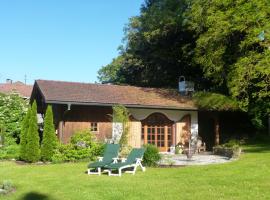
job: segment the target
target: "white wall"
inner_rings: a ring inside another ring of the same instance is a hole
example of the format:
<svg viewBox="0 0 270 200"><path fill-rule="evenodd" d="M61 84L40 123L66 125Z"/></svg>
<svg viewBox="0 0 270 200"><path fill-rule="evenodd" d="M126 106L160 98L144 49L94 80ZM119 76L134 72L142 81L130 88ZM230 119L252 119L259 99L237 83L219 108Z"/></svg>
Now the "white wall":
<svg viewBox="0 0 270 200"><path fill-rule="evenodd" d="M192 111L174 110L156 109L151 109L133 108L128 108L129 111L135 119L140 120L140 121L148 117L150 114L155 113L162 113L168 117L171 120L175 122L179 122L185 115L190 114L191 116L191 134L195 136L199 135L198 134L198 112L196 111Z"/></svg>

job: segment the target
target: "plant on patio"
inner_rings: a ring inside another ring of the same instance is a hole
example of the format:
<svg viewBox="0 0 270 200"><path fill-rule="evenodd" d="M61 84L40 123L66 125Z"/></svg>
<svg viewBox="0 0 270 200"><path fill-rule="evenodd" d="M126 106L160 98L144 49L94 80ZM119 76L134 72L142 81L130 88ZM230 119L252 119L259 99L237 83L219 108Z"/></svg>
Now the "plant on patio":
<svg viewBox="0 0 270 200"><path fill-rule="evenodd" d="M40 157L40 146L39 141L40 139L38 131L37 118L37 105L35 101L34 102L31 108L31 113L29 119L29 124L27 136L26 155L26 161L31 162L35 162L39 161Z"/></svg>
<svg viewBox="0 0 270 200"><path fill-rule="evenodd" d="M230 140L230 141L224 144L213 147L213 150L214 154L219 155L225 156L231 158L238 158L240 156L242 149L240 145L240 141L234 140Z"/></svg>
<svg viewBox="0 0 270 200"><path fill-rule="evenodd" d="M179 145L178 144L175 148L175 154L182 154L183 150L183 149L184 148Z"/></svg>
<svg viewBox="0 0 270 200"><path fill-rule="evenodd" d="M44 161L51 161L52 159L52 157L57 146L57 140L56 136L55 131L53 120L53 116L52 107L50 106L47 107L44 123L44 127L43 136L41 147L41 159Z"/></svg>
<svg viewBox="0 0 270 200"><path fill-rule="evenodd" d="M149 144L143 146L147 149L146 150L144 154L143 161L143 165L148 166L157 166L157 162L161 159L161 154L160 156L158 148L155 145Z"/></svg>

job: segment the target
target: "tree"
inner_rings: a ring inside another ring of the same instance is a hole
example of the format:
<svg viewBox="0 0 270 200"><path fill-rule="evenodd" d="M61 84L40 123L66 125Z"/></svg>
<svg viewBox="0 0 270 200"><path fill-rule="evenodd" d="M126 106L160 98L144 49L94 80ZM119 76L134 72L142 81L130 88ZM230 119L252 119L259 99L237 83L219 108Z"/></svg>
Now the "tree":
<svg viewBox="0 0 270 200"><path fill-rule="evenodd" d="M105 66L102 67L98 72L98 78L100 82L105 83L113 83L117 84L122 83L125 81L120 79L122 78L119 77L119 71L122 66L123 66L124 58L123 56L118 56L117 58L113 59L113 61L109 64Z"/></svg>
<svg viewBox="0 0 270 200"><path fill-rule="evenodd" d="M28 102L22 99L19 95L15 94L1 94L0 92L0 124L4 125L5 127L5 135L6 139L15 139L16 142L19 143L20 134L21 130L22 124L23 119L27 111L27 106Z"/></svg>
<svg viewBox="0 0 270 200"><path fill-rule="evenodd" d="M31 112L29 119L29 124L27 136L26 155L26 160L29 162L37 162L40 158L40 147L39 140L40 140L38 131L37 120L37 105L35 101L34 102L32 105Z"/></svg>
<svg viewBox="0 0 270 200"><path fill-rule="evenodd" d="M267 120L270 113L270 0L252 0L248 1L236 0L146 0L141 9L140 15L131 18L125 29L124 43L121 47L120 56L110 64L100 70L100 77L110 82L118 84L126 84L151 87L176 87L178 78L182 74L187 79L195 82L195 90L212 92L211 99L219 101L221 96L215 94L225 95L224 99L236 101L240 108L252 116L254 125L258 128L266 128Z"/></svg>
<svg viewBox="0 0 270 200"><path fill-rule="evenodd" d="M57 146L57 139L55 134L55 130L53 120L53 116L52 107L50 106L48 106L46 112L45 118L44 121L44 125L43 138L41 148L41 159L44 161L51 161L52 157Z"/></svg>
<svg viewBox="0 0 270 200"><path fill-rule="evenodd" d="M142 7L140 15L131 18L125 29L124 45L120 49L120 56L114 60L111 64L101 68L99 72L99 77L102 82L109 80L111 82L118 84L126 84L151 87L176 87L178 83L178 79L180 75L184 75L187 79L195 81L198 87L203 87L206 81L202 79L202 70L192 60L194 54L195 40L193 31L187 28L185 21L186 21L185 12L189 6L187 2L183 0L179 1L171 0L147 0Z"/></svg>
<svg viewBox="0 0 270 200"><path fill-rule="evenodd" d="M269 8L270 4L269 0L252 0L248 1L236 0L214 0L210 1L204 0L193 0L191 8L188 12L190 28L196 32L197 41L196 42L195 54L194 61L202 67L204 72L204 77L210 80L217 85L216 89L224 94L229 95L238 100L241 108L253 116L253 122L259 128L265 127L267 118L270 114L270 26L270 12Z"/></svg>
<svg viewBox="0 0 270 200"><path fill-rule="evenodd" d="M26 161L27 159L27 142L28 136L29 122L32 111L31 112L31 107L29 107L27 113L24 118L22 122L22 125L20 137L20 157L21 159Z"/></svg>

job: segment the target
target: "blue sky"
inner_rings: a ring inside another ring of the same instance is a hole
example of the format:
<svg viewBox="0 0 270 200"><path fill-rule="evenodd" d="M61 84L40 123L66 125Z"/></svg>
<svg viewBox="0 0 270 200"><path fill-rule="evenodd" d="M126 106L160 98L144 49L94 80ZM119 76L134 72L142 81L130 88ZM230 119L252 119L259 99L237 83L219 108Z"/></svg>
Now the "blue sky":
<svg viewBox="0 0 270 200"><path fill-rule="evenodd" d="M100 67L111 62L112 58L116 57L118 53L117 49L121 42L123 35L123 29L129 18L138 14L143 0L45 0L0 0L0 82L4 82L6 78L23 81L25 73L27 76L27 83L32 83L36 79L63 80L68 81L91 82L97 81L97 72Z"/></svg>

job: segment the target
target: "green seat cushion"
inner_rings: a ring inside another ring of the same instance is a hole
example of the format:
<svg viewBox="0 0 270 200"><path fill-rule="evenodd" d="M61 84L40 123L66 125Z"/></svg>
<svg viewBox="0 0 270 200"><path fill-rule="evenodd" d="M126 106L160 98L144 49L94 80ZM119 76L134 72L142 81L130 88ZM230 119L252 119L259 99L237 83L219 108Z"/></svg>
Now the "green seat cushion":
<svg viewBox="0 0 270 200"><path fill-rule="evenodd" d="M113 158L116 158L118 155L119 148L119 144L106 144L106 145L102 161L91 163L88 165L88 168L94 168L105 167L103 166L108 165L112 163L113 162Z"/></svg>
<svg viewBox="0 0 270 200"><path fill-rule="evenodd" d="M102 161L98 162L90 163L88 166L88 168L95 168L104 167L106 165L111 164L111 162L107 162Z"/></svg>
<svg viewBox="0 0 270 200"><path fill-rule="evenodd" d="M118 169L124 166L126 166L131 165L136 163L137 158L142 158L144 154L145 150L144 148L134 148L130 153L126 161L121 163L113 163L106 166L105 167L105 168L112 169Z"/></svg>
<svg viewBox="0 0 270 200"><path fill-rule="evenodd" d="M106 166L105 167L105 168L110 169L118 169L124 166L131 165L125 162L121 162L123 163L113 163Z"/></svg>

